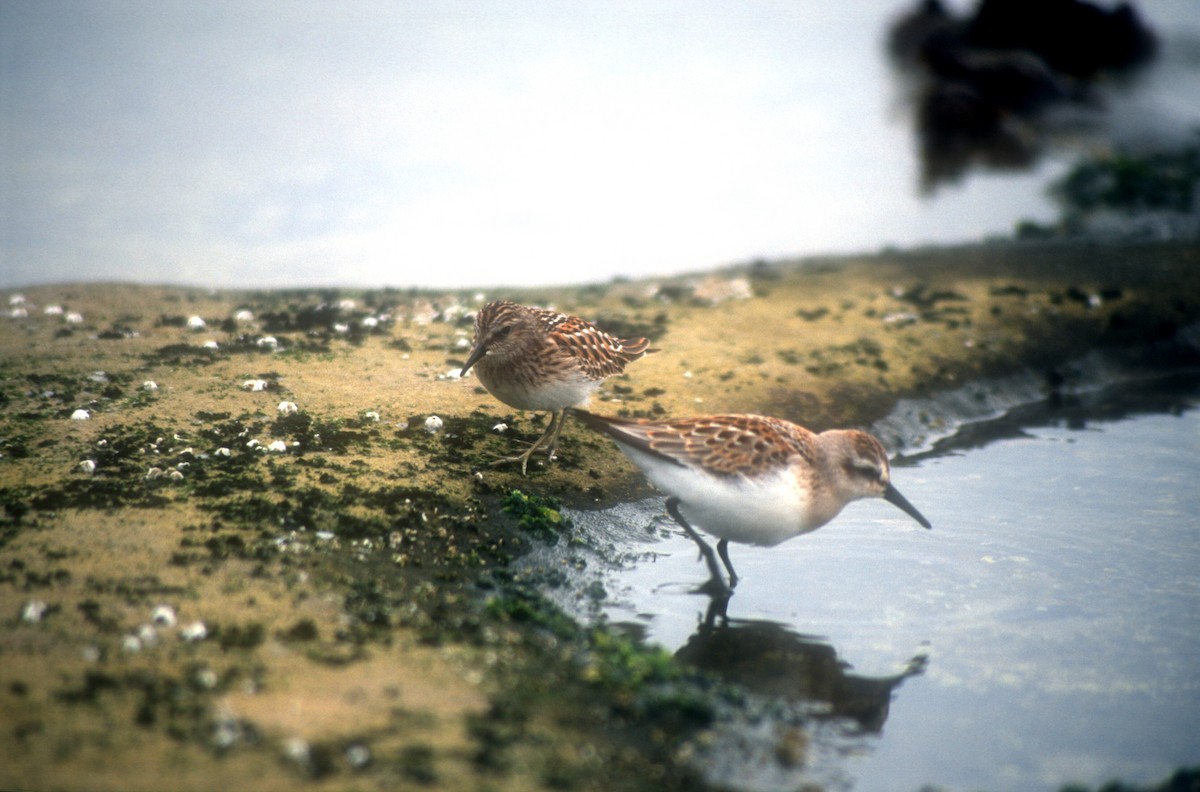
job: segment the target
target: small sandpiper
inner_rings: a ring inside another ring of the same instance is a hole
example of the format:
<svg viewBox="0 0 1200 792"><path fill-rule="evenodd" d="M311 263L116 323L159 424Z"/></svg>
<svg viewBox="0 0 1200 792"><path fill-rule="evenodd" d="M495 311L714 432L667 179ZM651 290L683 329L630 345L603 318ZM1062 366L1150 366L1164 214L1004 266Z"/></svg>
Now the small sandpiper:
<svg viewBox="0 0 1200 792"><path fill-rule="evenodd" d="M494 301L484 306L476 315L474 346L462 370L463 375L473 366L480 381L492 395L509 406L524 410L545 410L551 413L550 423L543 435L522 455L499 461L520 461L523 476L533 453L548 442L548 458L553 459L565 418L564 409L586 402L606 377L621 373L627 364L657 350L650 349L647 338L619 339L578 317L506 301Z"/></svg>
<svg viewBox="0 0 1200 792"><path fill-rule="evenodd" d="M712 577L700 590L712 594L728 594L738 580L728 555L729 541L770 547L821 527L835 517L849 501L868 497L881 497L900 508L927 529L933 526L891 485L888 459L881 443L874 436L859 430L831 430L817 434L785 420L749 414L713 415L656 422L605 417L579 410L572 410L584 423L609 435L656 487L668 494L665 508L699 546ZM722 579L712 548L701 538L692 525L719 539L717 550L729 575L728 587Z"/></svg>

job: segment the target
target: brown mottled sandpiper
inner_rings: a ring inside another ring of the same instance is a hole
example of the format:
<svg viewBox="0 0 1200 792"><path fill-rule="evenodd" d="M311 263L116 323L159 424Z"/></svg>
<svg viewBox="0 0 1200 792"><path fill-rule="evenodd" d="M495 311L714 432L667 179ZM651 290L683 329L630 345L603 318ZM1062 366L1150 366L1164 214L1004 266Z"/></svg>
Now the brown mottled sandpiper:
<svg viewBox="0 0 1200 792"><path fill-rule="evenodd" d="M509 406L524 410L545 410L551 413L550 423L545 432L524 454L500 461L520 461L523 475L533 453L548 442L548 458L553 459L565 418L564 409L585 402L607 377L622 372L627 364L653 351L645 338L627 340L614 337L581 318L545 309L523 306L507 301L495 301L484 306L476 315L474 346L462 370L463 375L473 367L480 381L492 395Z"/></svg>
<svg viewBox="0 0 1200 792"><path fill-rule="evenodd" d="M655 486L667 494L666 509L699 546L712 576L701 590L715 594L727 593L739 580L727 555L729 541L770 547L816 529L833 519L849 501L879 496L903 510L925 528L932 526L891 484L888 459L881 443L869 433L856 430L831 430L817 434L785 420L749 414L704 416L656 422L605 417L579 410L571 410L584 423L609 435ZM729 586L723 582L712 548L698 535L692 525L719 539L717 550L729 575Z"/></svg>

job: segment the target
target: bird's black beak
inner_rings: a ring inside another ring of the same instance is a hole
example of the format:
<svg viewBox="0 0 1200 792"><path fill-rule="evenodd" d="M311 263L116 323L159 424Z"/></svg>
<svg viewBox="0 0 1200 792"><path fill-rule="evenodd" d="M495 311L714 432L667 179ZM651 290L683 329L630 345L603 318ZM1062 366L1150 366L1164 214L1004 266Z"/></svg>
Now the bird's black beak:
<svg viewBox="0 0 1200 792"><path fill-rule="evenodd" d="M460 377L465 376L466 372L481 358L486 354L487 350L481 343L474 348L460 372Z"/></svg>
<svg viewBox="0 0 1200 792"><path fill-rule="evenodd" d="M901 509L913 518L926 529L931 529L933 525L889 482L883 496L884 499Z"/></svg>

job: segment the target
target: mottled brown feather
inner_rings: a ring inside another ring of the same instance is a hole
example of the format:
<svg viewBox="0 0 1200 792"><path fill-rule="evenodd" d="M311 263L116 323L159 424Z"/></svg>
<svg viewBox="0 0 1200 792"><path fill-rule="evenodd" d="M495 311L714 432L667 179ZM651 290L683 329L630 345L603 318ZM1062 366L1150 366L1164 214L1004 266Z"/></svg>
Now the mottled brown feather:
<svg viewBox="0 0 1200 792"><path fill-rule="evenodd" d="M590 426L605 432L618 441L678 464L696 467L717 476L754 475L786 467L794 457L800 457L815 465L815 435L806 429L786 421L752 414L724 415L677 419L658 422L613 418L575 410L576 416Z"/></svg>

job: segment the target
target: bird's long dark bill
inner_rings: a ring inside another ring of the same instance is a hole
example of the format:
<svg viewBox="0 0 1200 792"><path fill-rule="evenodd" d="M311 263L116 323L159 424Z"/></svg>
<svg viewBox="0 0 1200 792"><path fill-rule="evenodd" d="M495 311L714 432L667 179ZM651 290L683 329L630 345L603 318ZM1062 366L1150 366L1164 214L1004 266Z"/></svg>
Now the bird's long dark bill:
<svg viewBox="0 0 1200 792"><path fill-rule="evenodd" d="M889 483L883 496L885 500L900 508L914 519L926 529L931 529L932 527L928 520L890 483Z"/></svg>
<svg viewBox="0 0 1200 792"><path fill-rule="evenodd" d="M484 346L481 345L474 348L460 372L460 377L464 375L477 361L485 355L487 350Z"/></svg>

